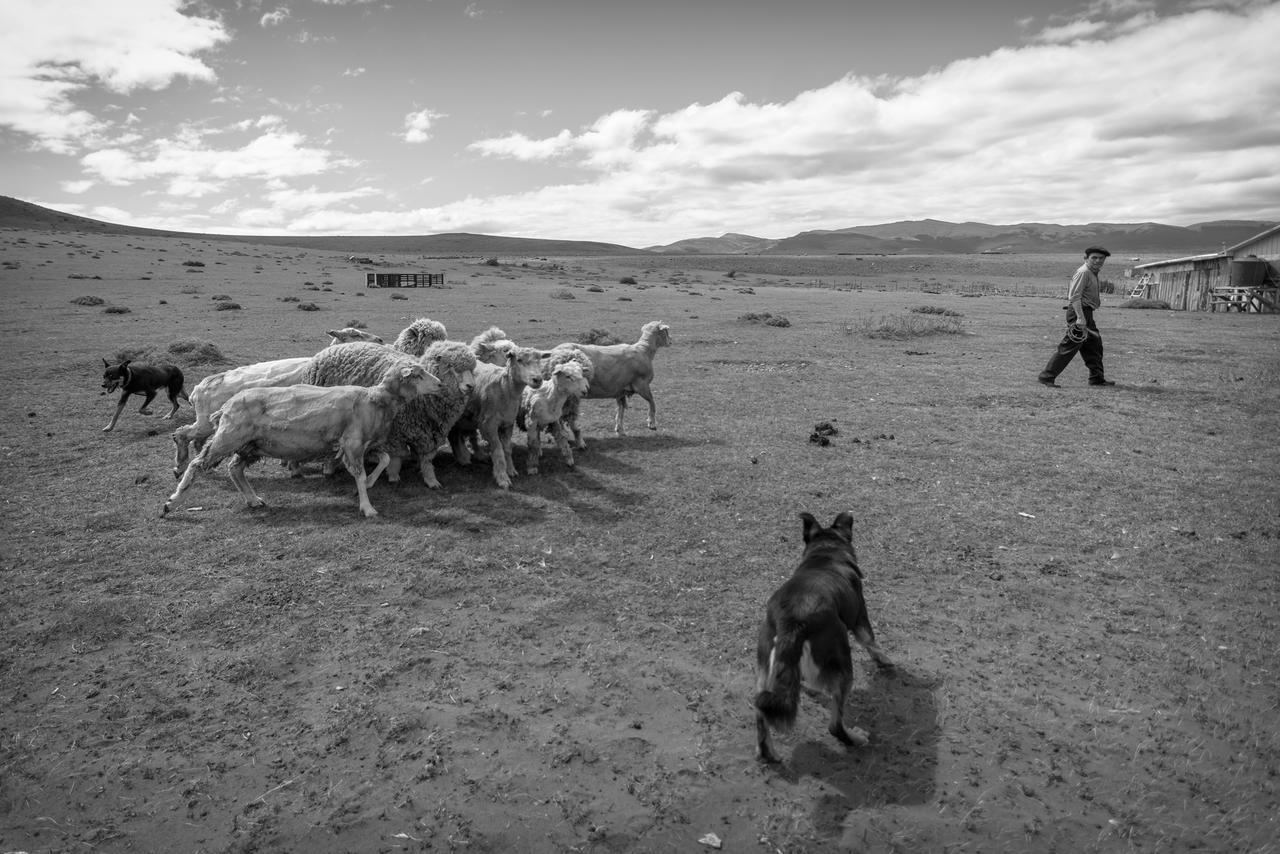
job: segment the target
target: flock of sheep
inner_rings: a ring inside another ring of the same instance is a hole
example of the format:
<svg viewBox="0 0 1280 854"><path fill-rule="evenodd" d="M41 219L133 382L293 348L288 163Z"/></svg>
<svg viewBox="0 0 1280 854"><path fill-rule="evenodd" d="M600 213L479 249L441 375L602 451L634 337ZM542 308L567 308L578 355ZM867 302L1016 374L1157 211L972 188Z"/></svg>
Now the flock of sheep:
<svg viewBox="0 0 1280 854"><path fill-rule="evenodd" d="M506 490L516 475L511 440L516 426L527 431L527 474L538 472L543 433L551 435L568 467L574 466L569 434L578 450L586 448L576 419L581 398L610 398L616 400L615 432L621 436L628 395L639 394L649 405L647 427L656 430L656 409L650 387L656 350L670 344L669 326L656 320L645 324L635 344L595 345L564 343L546 351L516 344L494 326L465 343L449 339L442 323L421 317L406 327L392 344L354 327L330 331L331 344L314 356L268 361L235 368L204 378L189 394L197 420L174 431L176 487L160 513L165 516L195 477L231 457L230 476L250 507L264 504L244 477L245 468L262 457L278 458L296 472L303 462L323 457L327 474L341 462L356 481L360 509L365 518L377 515L366 493L385 469L390 482L399 481L401 463L416 456L423 481L430 489L441 488L431 461L446 444L460 465L488 455L496 484ZM365 457L376 453L377 466L366 475Z"/></svg>

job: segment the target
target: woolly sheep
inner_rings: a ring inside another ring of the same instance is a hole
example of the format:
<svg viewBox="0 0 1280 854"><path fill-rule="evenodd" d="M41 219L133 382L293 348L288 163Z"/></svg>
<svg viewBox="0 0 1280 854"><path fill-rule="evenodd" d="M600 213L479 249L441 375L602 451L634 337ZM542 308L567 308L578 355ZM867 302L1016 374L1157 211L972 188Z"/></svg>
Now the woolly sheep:
<svg viewBox="0 0 1280 854"><path fill-rule="evenodd" d="M255 388L238 392L214 416L216 431L189 466L160 513L163 517L190 485L196 473L213 469L226 457L234 457L228 474L251 508L265 503L255 494L244 473L246 467L265 455L296 463L337 449L337 454L355 480L361 513L367 518L377 515L366 492L389 463L389 455L383 447L395 418L404 406L440 388L440 381L415 361L391 366L374 387L348 385L324 388L307 385ZM379 461L374 471L366 477L364 457L371 448L378 450Z"/></svg>
<svg viewBox="0 0 1280 854"><path fill-rule="evenodd" d="M400 332L398 336L390 346L397 350L415 356L422 356L428 346L437 341L447 340L447 332L445 326L437 321L423 317L415 320Z"/></svg>
<svg viewBox="0 0 1280 854"><path fill-rule="evenodd" d="M550 379L539 388L526 388L523 393L517 424L526 431L527 461L527 473L531 475L538 473L541 451L541 434L544 429L550 433L567 466L572 469L575 464L570 444L562 426L562 420L566 401L572 398L579 398L587 392L589 381L584 375L582 365L576 361L568 360L554 366Z"/></svg>
<svg viewBox="0 0 1280 854"><path fill-rule="evenodd" d="M469 392L475 381L476 360L471 350L462 342L444 340L430 343L418 361L440 381L440 389L407 404L393 421L386 444L390 457L386 475L391 482L399 481L401 463L412 453L417 455L423 483L431 489L441 488L431 463L438 448L447 441L449 432L465 407ZM322 386L373 384L390 367L414 358L387 346L357 342L331 346L314 356L304 382Z"/></svg>
<svg viewBox="0 0 1280 854"><path fill-rule="evenodd" d="M575 346L559 346L545 353L542 362L542 369L544 380L550 380L557 366L569 362L577 364L583 376L589 384L594 375L594 367L586 354ZM587 449L579 426L578 418L580 413L582 395L571 395L565 399L560 421L563 428L569 431L577 448L581 450Z"/></svg>
<svg viewBox="0 0 1280 854"><path fill-rule="evenodd" d="M493 327L472 341L471 350L492 360L502 355L502 366L480 360L476 368L476 382L463 413L448 435L455 459L461 465L468 465L471 457L466 446L468 437L476 444L474 437L477 432L487 441L494 479L500 489L508 489L516 472L512 454L511 439L523 391L528 387L536 388L542 384L541 352L535 349L518 346L506 339L501 330Z"/></svg>
<svg viewBox="0 0 1280 854"><path fill-rule="evenodd" d="M595 345L568 343L558 347L573 347L585 353L595 369L586 398L613 398L616 402L615 434L624 436L623 420L629 394L638 394L650 404L647 425L650 430L657 430L656 408L650 386L653 375L653 360L658 349L670 345L670 331L667 325L658 321L652 321L643 325L639 339L635 344ZM579 448L585 447L579 442Z"/></svg>

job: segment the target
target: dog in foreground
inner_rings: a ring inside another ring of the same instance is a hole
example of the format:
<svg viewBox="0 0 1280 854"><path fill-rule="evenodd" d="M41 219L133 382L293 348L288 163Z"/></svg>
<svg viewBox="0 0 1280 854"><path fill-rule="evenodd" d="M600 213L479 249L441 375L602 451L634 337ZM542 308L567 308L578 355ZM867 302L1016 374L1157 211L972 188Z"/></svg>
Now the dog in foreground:
<svg viewBox="0 0 1280 854"><path fill-rule="evenodd" d="M863 596L862 576L852 542L853 515L841 512L829 528L822 527L810 513L801 513L805 548L800 562L793 574L768 600L766 616L758 632L755 708L758 758L768 762L778 762L770 742L770 728L786 732L796 720L802 683L827 694L831 700L830 734L849 747L868 744L867 734L859 729L845 730L842 713L852 685L853 671L849 633L871 656L882 671L895 667L876 643Z"/></svg>
<svg viewBox="0 0 1280 854"><path fill-rule="evenodd" d="M104 359L104 370L102 388L111 393L118 389L122 391L116 410L108 425L102 429L105 433L114 429L129 397L134 393L146 396L139 411L142 415L150 414L149 407L159 391L165 389L172 406L171 411L162 418L172 420L179 407L179 399L190 400L183 388L184 378L182 371L176 366L169 364L150 365L142 364L135 365L128 358L114 366Z"/></svg>

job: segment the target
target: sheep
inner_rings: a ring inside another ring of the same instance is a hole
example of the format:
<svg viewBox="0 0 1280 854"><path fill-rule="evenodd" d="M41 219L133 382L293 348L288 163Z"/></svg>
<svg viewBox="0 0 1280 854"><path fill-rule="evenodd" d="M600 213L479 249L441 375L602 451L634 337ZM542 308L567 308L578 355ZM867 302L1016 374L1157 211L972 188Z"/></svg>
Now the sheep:
<svg viewBox="0 0 1280 854"><path fill-rule="evenodd" d="M476 360L471 350L463 342L444 340L430 343L418 361L440 380L440 390L411 401L393 421L386 445L391 458L386 470L390 482L398 482L402 461L412 453L418 455L420 472L425 485L432 489L442 488L431 463L439 447L447 441L449 432L465 407L469 392L475 381ZM389 367L414 358L391 347L359 342L330 346L313 357L305 381L318 386L370 385Z"/></svg>
<svg viewBox="0 0 1280 854"><path fill-rule="evenodd" d="M390 459L384 445L396 415L407 405L440 388L440 381L420 364L411 362L387 368L380 382L373 387L345 386L321 388L310 385L254 388L239 392L214 414L215 432L192 462L160 511L163 518L191 483L197 471L209 471L227 457L232 457L229 475L250 508L264 505L244 476L245 468L264 455L294 462L336 452L356 482L359 508L365 519L378 514L368 500L367 489L374 484ZM373 472L366 477L364 457L371 448L378 450L379 461Z"/></svg>
<svg viewBox="0 0 1280 854"><path fill-rule="evenodd" d="M542 368L544 380L549 380L558 365L571 361L578 365L583 376L589 384L594 374L594 367L586 354L575 346L561 346L544 353ZM560 421L562 428L568 430L576 446L580 449L586 449L578 422L582 395L571 395L565 399Z"/></svg>
<svg viewBox="0 0 1280 854"><path fill-rule="evenodd" d="M472 340L470 347L477 356L476 383L470 395L465 409L449 434L449 440L456 461L461 465L468 465L472 456L465 445L468 438L478 447L475 437L477 431L488 443L494 480L501 489L508 489L516 472L512 454L511 439L523 392L526 387L538 388L542 383L541 361L543 354L536 349L516 346L498 327L492 327ZM502 365L493 364L499 357Z"/></svg>
<svg viewBox="0 0 1280 854"><path fill-rule="evenodd" d="M586 354L594 368L586 398L612 398L616 400L615 434L625 436L623 420L629 394L638 394L650 404L647 425L650 430L657 430L656 409L650 386L653 375L653 360L658 349L671 344L669 326L658 321L651 321L643 326L639 340L635 344L595 345L568 343L557 347L574 347ZM585 450L585 445L575 428L578 449Z"/></svg>
<svg viewBox="0 0 1280 854"><path fill-rule="evenodd" d="M204 378L190 391L189 398L197 417L194 423L177 428L170 436L175 446L174 476L180 480L187 468L193 446L198 452L215 430L211 416L240 391L252 388L292 386L301 382L311 360L309 356L256 363L227 370Z"/></svg>
<svg viewBox="0 0 1280 854"><path fill-rule="evenodd" d="M381 344L385 342L381 337L357 328L351 326L336 330L329 330L325 333L331 336L330 344L347 343L355 341L367 341Z"/></svg>
<svg viewBox="0 0 1280 854"><path fill-rule="evenodd" d="M589 381L584 375L582 365L570 359L554 366L550 379L539 388L524 388L517 423L526 433L526 444L528 453L526 471L531 475L538 473L541 450L541 433L544 428L551 434L567 466L572 469L575 464L571 448L561 423L567 401L571 398L579 398L587 392Z"/></svg>
<svg viewBox="0 0 1280 854"><path fill-rule="evenodd" d="M281 387L301 383L310 361L309 356L258 363L229 370L205 378L190 392L190 399L196 413L196 423L177 429L171 437L175 445L174 476L180 478L188 465L193 445L197 452L214 430L210 416L240 390L259 387ZM433 341L446 339L447 333L441 322L419 317L403 330L391 347L413 356L421 356L424 349ZM328 334L334 339L330 346L335 346L338 338L350 333L365 337L369 334L350 327L340 330L329 330ZM381 344L381 338L369 336ZM377 377L365 384L377 383Z"/></svg>
<svg viewBox="0 0 1280 854"><path fill-rule="evenodd" d="M400 332L398 336L390 346L397 350L415 356L422 356L427 347L433 342L447 340L447 332L445 326L437 321L423 317L415 320Z"/></svg>

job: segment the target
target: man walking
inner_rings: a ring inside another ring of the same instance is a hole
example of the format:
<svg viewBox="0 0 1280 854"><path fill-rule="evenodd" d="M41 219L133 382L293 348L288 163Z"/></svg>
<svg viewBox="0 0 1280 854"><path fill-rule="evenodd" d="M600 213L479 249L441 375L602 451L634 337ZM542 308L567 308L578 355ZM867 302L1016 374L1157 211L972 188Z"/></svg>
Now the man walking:
<svg viewBox="0 0 1280 854"><path fill-rule="evenodd" d="M1079 352L1089 372L1089 385L1094 386L1112 386L1115 382L1105 379L1102 338L1094 321L1094 311L1101 305L1101 287L1098 274L1110 253L1104 247L1092 246L1085 250L1085 261L1076 271L1069 286L1067 314L1068 331L1038 378L1039 383L1055 388L1055 379Z"/></svg>

